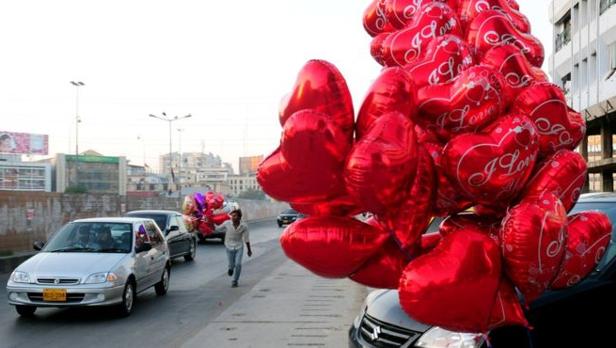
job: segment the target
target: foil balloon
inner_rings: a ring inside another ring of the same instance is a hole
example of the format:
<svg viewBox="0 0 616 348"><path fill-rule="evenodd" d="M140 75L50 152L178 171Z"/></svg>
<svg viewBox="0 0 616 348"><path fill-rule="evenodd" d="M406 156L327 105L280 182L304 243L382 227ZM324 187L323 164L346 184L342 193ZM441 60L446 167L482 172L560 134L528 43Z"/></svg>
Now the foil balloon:
<svg viewBox="0 0 616 348"><path fill-rule="evenodd" d="M501 257L498 245L483 233L470 227L447 236L430 252L410 262L404 271L400 280L399 293L400 303L404 311L413 318L425 324L439 326L453 331L472 332L487 332L489 328L489 321L501 278Z"/></svg>
<svg viewBox="0 0 616 348"><path fill-rule="evenodd" d="M296 112L305 109L310 109L328 115L332 120L334 125L343 131L347 136L349 144L352 140L354 127L354 117L353 106L350 93L344 78L337 68L331 63L321 60L311 60L304 65L299 73L291 94L282 103L279 117L281 125L284 126L287 120Z"/></svg>
<svg viewBox="0 0 616 348"><path fill-rule="evenodd" d="M391 26L397 29L404 29L416 16L420 15L420 10L423 5L434 2L438 2L447 3L451 8L455 10L457 4L457 0L385 0L385 12L387 19Z"/></svg>
<svg viewBox="0 0 616 348"><path fill-rule="evenodd" d="M567 211L571 210L577 201L585 183L587 166L583 156L576 152L567 150L561 150L544 160L538 167L534 175L529 181L525 190L524 196L537 195L546 191L555 194L561 201Z"/></svg>
<svg viewBox="0 0 616 348"><path fill-rule="evenodd" d="M416 89L410 74L398 67L391 67L383 70L380 75L370 88L359 111L356 127L357 139L361 139L376 119L387 113L397 111L409 118L416 117L417 108L415 99Z"/></svg>
<svg viewBox="0 0 616 348"><path fill-rule="evenodd" d="M437 185L436 195L433 210L434 215L439 216L447 216L465 210L471 206L472 202L465 198L453 182L449 178L442 167L442 146L435 143L423 143L422 146L428 150L435 164L435 173Z"/></svg>
<svg viewBox="0 0 616 348"><path fill-rule="evenodd" d="M443 167L446 173L469 199L477 203L489 205L501 204L514 198L521 192L530 176L534 167L538 151L538 134L534 125L525 115L511 114L502 117L480 133L474 134L462 134L452 139L443 150Z"/></svg>
<svg viewBox="0 0 616 348"><path fill-rule="evenodd" d="M487 51L482 60L481 64L489 67L497 71L503 75L505 81L513 90L516 95L525 88L530 86L536 82L543 82L548 81L547 75L540 69L531 65L518 47L512 44L493 47Z"/></svg>
<svg viewBox="0 0 616 348"><path fill-rule="evenodd" d="M309 217L295 222L287 227L280 238L281 245L286 255L293 260L316 274L324 277L333 278L347 277L358 270L367 260L378 252L389 237L387 233L379 229L351 218L337 217Z"/></svg>
<svg viewBox="0 0 616 348"><path fill-rule="evenodd" d="M363 24L365 29L370 36L375 36L381 33L386 32L392 31L394 29L388 22L385 12L385 0L373 0L365 11L363 18Z"/></svg>
<svg viewBox="0 0 616 348"><path fill-rule="evenodd" d="M499 236L501 224L501 219L484 217L468 212L450 216L441 222L439 229L439 233L443 236L447 236L461 230L464 230L468 228L473 228L477 231L481 232L488 236L500 245L500 236Z"/></svg>
<svg viewBox="0 0 616 348"><path fill-rule="evenodd" d="M291 207L297 211L306 215L315 216L352 216L361 213L362 210L354 198L350 196L346 190L338 196L331 197L326 200L312 203L290 203Z"/></svg>
<svg viewBox="0 0 616 348"><path fill-rule="evenodd" d="M193 217L194 216L184 214L183 216L182 214L182 218L186 227L189 232L192 232L196 230L197 226L197 218Z"/></svg>
<svg viewBox="0 0 616 348"><path fill-rule="evenodd" d="M503 222L501 234L503 256L506 273L513 283L523 294L527 304L531 303L545 291L556 276L564 256L567 242L567 218L565 209L558 198L550 192L544 192L539 196L527 197L519 204L510 209Z"/></svg>
<svg viewBox="0 0 616 348"><path fill-rule="evenodd" d="M509 0L461 0L458 9L459 18L464 27L468 27L473 19L481 12L489 10L494 10L501 13L506 16L516 29L523 33L530 33L530 24L529 20L509 3Z"/></svg>
<svg viewBox="0 0 616 348"><path fill-rule="evenodd" d="M469 47L462 39L454 35L448 34L434 39L427 46L425 57L411 64L404 67L412 76L416 86L419 88L429 85L435 85L451 81L463 71L475 65L474 59Z"/></svg>
<svg viewBox="0 0 616 348"><path fill-rule="evenodd" d="M418 91L417 95L420 112L422 116L430 119L432 123L436 123L437 131L441 134L458 134L476 131L490 123L505 111L511 100L501 74L491 69L483 66L474 66L464 71L456 78L448 83L424 87Z"/></svg>
<svg viewBox="0 0 616 348"><path fill-rule="evenodd" d="M404 66L413 63L424 56L426 48L432 39L447 34L461 35L462 31L454 10L445 4L440 2L432 2L421 7L418 14L408 26L402 30L380 34L371 45L371 52L376 61L385 66Z"/></svg>
<svg viewBox="0 0 616 348"><path fill-rule="evenodd" d="M533 120L539 132L541 153L546 157L560 149L574 150L583 138L586 130L585 122L581 115L575 112L570 112L566 102L565 96L561 89L557 86L546 82L547 83L538 83L525 89L518 95L512 108L512 112L523 113Z"/></svg>
<svg viewBox="0 0 616 348"><path fill-rule="evenodd" d="M432 219L434 199L436 192L436 179L433 161L428 151L419 145L418 150L417 171L414 180L411 184L406 197L400 205L389 210L386 213L379 217L389 231L393 231L395 237L401 249L411 255L419 246L419 240L430 224Z"/></svg>
<svg viewBox="0 0 616 348"><path fill-rule="evenodd" d="M419 255L424 254L428 253L432 250L439 244L442 239L442 235L438 232L432 232L430 233L426 233L421 236L420 243L420 251ZM414 256L418 256L418 255L414 255Z"/></svg>
<svg viewBox="0 0 616 348"><path fill-rule="evenodd" d="M572 286L583 280L601 261L610 242L612 233L612 225L608 216L598 211L587 211L573 215L568 218L568 235L565 256L557 276L551 284L551 288L556 289L560 289Z"/></svg>
<svg viewBox="0 0 616 348"><path fill-rule="evenodd" d="M407 117L400 113L394 112L382 116L375 121L367 133L354 146L347 160L344 175L347 189L364 210L379 215L383 214L390 208L400 203L404 198L403 192L408 184L413 180L417 165L417 147L413 124Z"/></svg>
<svg viewBox="0 0 616 348"><path fill-rule="evenodd" d="M184 199L182 206L182 214L186 215L190 215L191 214L197 209L194 197L191 195L186 195Z"/></svg>
<svg viewBox="0 0 616 348"><path fill-rule="evenodd" d="M220 225L225 222L225 221L230 220L230 216L228 214L224 213L219 213L221 214L212 214L210 218L209 218L212 223L216 225Z"/></svg>
<svg viewBox="0 0 616 348"><path fill-rule="evenodd" d="M500 282L494 305L493 305L489 323L489 329L492 330L501 327L514 325L528 327L529 325L514 289L514 288L510 281L503 277Z"/></svg>
<svg viewBox="0 0 616 348"><path fill-rule="evenodd" d="M201 193L195 193L194 195L194 199L198 213L200 214L204 211L203 210L207 208L207 205L206 200L203 194Z"/></svg>
<svg viewBox="0 0 616 348"><path fill-rule="evenodd" d="M488 10L480 13L473 19L467 30L466 40L470 46L474 48L477 54L477 58L481 60L488 50L494 47L508 44L512 44L519 48L533 66L537 67L541 67L544 59L544 52L542 44L532 35L521 32L515 28L507 17L500 12L492 10Z"/></svg>
<svg viewBox="0 0 616 348"><path fill-rule="evenodd" d="M400 277L404 269L408 263L408 258L400 249L396 243L392 240L388 240L378 252L362 265L360 269L348 277L360 284L374 288L397 289Z"/></svg>

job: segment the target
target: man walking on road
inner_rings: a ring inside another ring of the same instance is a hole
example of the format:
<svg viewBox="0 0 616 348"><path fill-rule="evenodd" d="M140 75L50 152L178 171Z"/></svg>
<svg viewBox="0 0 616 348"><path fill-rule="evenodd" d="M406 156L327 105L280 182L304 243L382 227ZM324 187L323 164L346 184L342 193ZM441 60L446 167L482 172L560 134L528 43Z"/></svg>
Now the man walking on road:
<svg viewBox="0 0 616 348"><path fill-rule="evenodd" d="M229 263L228 270L228 275L233 276L232 287L237 287L239 278L241 271L241 265L243 253L243 243L245 243L247 248L247 254L250 258L252 256L252 252L249 239L249 233L247 225L241 222L242 214L241 210L237 209L230 213L231 219L226 221L223 225L226 229L225 240L225 245Z"/></svg>

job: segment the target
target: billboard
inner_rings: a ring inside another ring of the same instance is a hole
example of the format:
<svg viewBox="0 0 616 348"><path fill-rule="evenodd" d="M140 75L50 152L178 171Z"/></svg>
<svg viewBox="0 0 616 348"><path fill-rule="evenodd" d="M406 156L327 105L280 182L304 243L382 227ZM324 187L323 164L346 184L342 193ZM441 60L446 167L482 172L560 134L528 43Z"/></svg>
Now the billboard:
<svg viewBox="0 0 616 348"><path fill-rule="evenodd" d="M259 155L261 156L254 156L240 157L240 175L247 175L254 174L257 172L259 164L263 161L264 155Z"/></svg>
<svg viewBox="0 0 616 348"><path fill-rule="evenodd" d="M0 130L0 153L19 154L23 154L48 155L48 135L9 132Z"/></svg>

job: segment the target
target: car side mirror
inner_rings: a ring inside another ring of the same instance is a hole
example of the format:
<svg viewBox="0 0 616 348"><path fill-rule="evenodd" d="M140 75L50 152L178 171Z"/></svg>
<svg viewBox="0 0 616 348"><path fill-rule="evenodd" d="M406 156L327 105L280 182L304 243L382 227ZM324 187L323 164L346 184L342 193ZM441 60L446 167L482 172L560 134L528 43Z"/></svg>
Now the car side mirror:
<svg viewBox="0 0 616 348"><path fill-rule="evenodd" d="M167 233L174 231L178 231L179 230L179 226L175 225L171 226L170 226L167 231Z"/></svg>
<svg viewBox="0 0 616 348"><path fill-rule="evenodd" d="M136 253L139 253L148 251L152 249L152 245L149 243L144 243L139 246L136 247L135 250Z"/></svg>
<svg viewBox="0 0 616 348"><path fill-rule="evenodd" d="M33 244L33 249L37 251L38 251L42 250L45 245L45 242L41 241L34 241Z"/></svg>

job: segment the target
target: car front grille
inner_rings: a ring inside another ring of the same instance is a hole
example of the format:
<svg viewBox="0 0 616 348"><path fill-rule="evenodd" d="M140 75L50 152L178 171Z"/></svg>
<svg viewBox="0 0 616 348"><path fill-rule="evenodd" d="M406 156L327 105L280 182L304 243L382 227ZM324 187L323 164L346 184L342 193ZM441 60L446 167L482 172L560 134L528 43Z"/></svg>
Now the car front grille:
<svg viewBox="0 0 616 348"><path fill-rule="evenodd" d="M359 329L359 333L362 339L376 347L388 348L395 347L399 347L411 341L415 341L421 334L421 333L385 323L365 314L361 322Z"/></svg>
<svg viewBox="0 0 616 348"><path fill-rule="evenodd" d="M67 293L66 296L66 301L64 302L58 302L61 303L78 303L84 300L85 294L83 293ZM28 293L28 297L30 301L37 302L45 302L43 299L43 294L41 293Z"/></svg>
<svg viewBox="0 0 616 348"><path fill-rule="evenodd" d="M37 281L40 284L48 284L67 285L71 285L78 284L80 280L81 279L73 278L38 278ZM56 284L56 280L58 281Z"/></svg>

